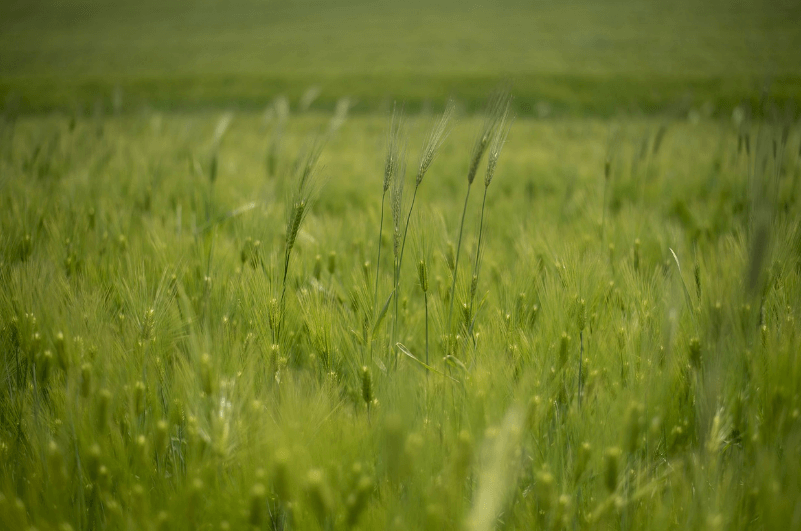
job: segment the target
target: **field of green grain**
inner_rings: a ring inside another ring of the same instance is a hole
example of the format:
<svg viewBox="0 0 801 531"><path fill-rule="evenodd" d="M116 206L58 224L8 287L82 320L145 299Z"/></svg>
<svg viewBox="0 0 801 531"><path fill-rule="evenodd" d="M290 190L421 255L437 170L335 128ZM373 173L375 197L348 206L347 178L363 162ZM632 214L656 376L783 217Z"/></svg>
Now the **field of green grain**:
<svg viewBox="0 0 801 531"><path fill-rule="evenodd" d="M550 530L795 529L801 527L801 132L799 121L801 13L793 2L681 3L680 9L654 2L393 3L294 1L148 2L119 6L104 2L5 2L0 8L0 530L546 529Z"/></svg>
<svg viewBox="0 0 801 531"><path fill-rule="evenodd" d="M455 0L235 0L224 3L214 0L116 2L112 0L5 0L0 6L0 105L26 111L65 110L91 114L97 107L133 111L152 106L165 109L235 108L261 110L280 92L297 101L310 86L320 89L317 104L331 111L339 97L350 96L362 111L386 110L396 98L416 108L442 104L453 95L476 111L501 77L514 79L517 109L529 114L611 115L645 111L685 115L694 106L726 115L745 98L755 105L766 86L775 100L798 102L801 97L801 4L794 0L680 0L668 3L657 0L569 0L557 3L540 0L459 1Z"/></svg>

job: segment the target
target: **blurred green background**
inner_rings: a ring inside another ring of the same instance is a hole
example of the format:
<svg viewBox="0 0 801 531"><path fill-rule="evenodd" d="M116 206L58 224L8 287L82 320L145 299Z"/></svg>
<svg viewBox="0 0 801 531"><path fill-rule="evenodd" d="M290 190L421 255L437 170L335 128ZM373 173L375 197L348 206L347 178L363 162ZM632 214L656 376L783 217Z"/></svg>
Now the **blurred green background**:
<svg viewBox="0 0 801 531"><path fill-rule="evenodd" d="M693 107L722 114L745 99L756 101L767 88L775 102L798 101L801 90L801 3L796 0L738 1L570 0L557 2L506 0L495 1L237 0L151 0L116 2L109 0L4 0L0 5L0 104L25 112L58 109L72 111L99 107L135 110L145 105L165 109L217 107L260 108L279 93L296 102L311 86L320 90L315 106L331 108L339 97L351 96L360 110L376 110L399 98L412 107L437 106L450 95L470 108L480 105L488 91L502 79L512 80L519 112L543 115L563 113L609 115L621 112L682 113Z"/></svg>

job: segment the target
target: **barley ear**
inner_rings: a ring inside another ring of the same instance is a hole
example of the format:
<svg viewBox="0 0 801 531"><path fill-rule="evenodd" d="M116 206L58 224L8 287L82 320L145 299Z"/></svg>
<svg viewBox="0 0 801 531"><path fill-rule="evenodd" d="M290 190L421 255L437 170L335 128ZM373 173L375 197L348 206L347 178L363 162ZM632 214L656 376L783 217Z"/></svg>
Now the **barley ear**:
<svg viewBox="0 0 801 531"><path fill-rule="evenodd" d="M368 367L364 366L361 369L362 391L362 397L365 403L369 406L372 402L374 397L373 392L373 383L371 373Z"/></svg>
<svg viewBox="0 0 801 531"><path fill-rule="evenodd" d="M488 187L493 179L498 159L504 145L514 119L509 117L509 103L508 100L499 124L492 139L492 143L489 149L487 165L484 185Z"/></svg>
<svg viewBox="0 0 801 531"><path fill-rule="evenodd" d="M405 178L406 162L405 145L401 150L395 162L395 166L393 172L392 187L390 191L390 196L391 210L393 225L393 252L396 263L400 256L402 232L401 228L403 204L403 191Z"/></svg>
<svg viewBox="0 0 801 531"><path fill-rule="evenodd" d="M421 259L418 263L417 269L418 271L418 276L421 289L425 294L428 290L428 279L426 261Z"/></svg>
<svg viewBox="0 0 801 531"><path fill-rule="evenodd" d="M452 100L448 100L445 110L429 133L427 138L421 155L416 178L416 186L419 186L435 157L437 152L448 135L448 124L454 113L455 106Z"/></svg>
<svg viewBox="0 0 801 531"><path fill-rule="evenodd" d="M470 158L470 165L468 171L468 184L472 184L479 167L481 159L492 141L493 137L503 118L506 114L511 96L505 87L494 92L491 96L487 106L487 110L482 127L474 143Z"/></svg>
<svg viewBox="0 0 801 531"><path fill-rule="evenodd" d="M397 167L400 145L401 134L403 122L403 109L399 110L394 105L387 141L387 151L384 170L383 192L387 192L392 182L393 175Z"/></svg>

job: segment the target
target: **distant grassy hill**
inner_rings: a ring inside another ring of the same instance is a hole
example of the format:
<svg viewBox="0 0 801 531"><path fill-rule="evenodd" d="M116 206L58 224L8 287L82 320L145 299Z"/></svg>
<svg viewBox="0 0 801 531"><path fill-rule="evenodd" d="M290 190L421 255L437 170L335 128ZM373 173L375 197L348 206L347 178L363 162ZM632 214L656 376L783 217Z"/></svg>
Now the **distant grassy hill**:
<svg viewBox="0 0 801 531"><path fill-rule="evenodd" d="M450 95L472 107L501 79L512 79L520 111L538 113L684 112L691 107L725 110L743 99L757 99L766 84L775 100L801 101L801 4L795 1L723 2L589 1L412 2L235 0L230 2L199 0L116 2L97 0L62 2L54 0L5 0L0 7L0 103L23 112L56 109L71 111L116 103L129 111L145 104L162 108L260 107L278 94L286 94L293 103L312 85L321 89L316 105L329 107L341 96L352 96L365 111L379 108L392 99L404 99L411 105L439 104Z"/></svg>

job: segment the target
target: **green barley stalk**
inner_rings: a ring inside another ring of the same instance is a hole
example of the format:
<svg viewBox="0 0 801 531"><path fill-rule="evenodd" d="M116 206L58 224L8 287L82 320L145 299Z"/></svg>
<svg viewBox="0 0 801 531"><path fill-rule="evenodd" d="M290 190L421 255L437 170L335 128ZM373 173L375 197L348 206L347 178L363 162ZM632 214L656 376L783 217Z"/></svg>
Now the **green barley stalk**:
<svg viewBox="0 0 801 531"><path fill-rule="evenodd" d="M422 150L419 163L410 207L408 212L405 226L403 234L403 239L401 247L400 258L401 263L403 258L406 240L412 212L415 202L417 191L433 161L439 149L447 137L448 133L448 124L454 112L455 107L453 101L449 100L443 113L430 131Z"/></svg>
<svg viewBox="0 0 801 531"><path fill-rule="evenodd" d="M423 293L424 300L425 334L425 365L430 367L429 346L429 310L428 295L430 283L429 276L429 267L428 263L430 255L430 248L428 242L428 235L426 231L418 231L417 237L413 241L415 250L415 254L418 258L416 265L417 278L419 287ZM423 226L430 226L430 220L425 218L421 221Z"/></svg>
<svg viewBox="0 0 801 531"><path fill-rule="evenodd" d="M380 261L382 242L384 211L386 194L389 189L397 163L400 138L400 134L403 118L403 110L399 111L394 107L388 134L386 159L385 162L380 221L379 225L378 254L376 262L375 290L374 299L374 313L377 309L378 297L378 288L380 268Z"/></svg>
<svg viewBox="0 0 801 531"><path fill-rule="evenodd" d="M305 154L299 158L295 166L295 173L297 182L287 209L286 231L283 274L278 327L276 333L276 342L280 337L280 331L282 327L284 318L286 284L291 256L299 231L300 227L308 212L313 199L319 189L321 183L316 173L316 165L322 150L322 143L316 140Z"/></svg>
<svg viewBox="0 0 801 531"><path fill-rule="evenodd" d="M473 306L475 298L482 249L484 216L488 188L492 181L497 166L497 162L507 137L513 121L509 119L508 115L509 109L509 102L508 99L499 124L493 136L492 143L489 150L487 165L484 182L485 186L482 203L480 218L478 241L471 283L469 310L469 316L473 316ZM472 325L470 325L470 331L472 334Z"/></svg>
<svg viewBox="0 0 801 531"><path fill-rule="evenodd" d="M426 365L429 365L429 321L428 296L428 278L426 261L422 258L418 263L417 269L420 286L424 294L425 316L425 359Z"/></svg>
<svg viewBox="0 0 801 531"><path fill-rule="evenodd" d="M398 298L401 268L410 221L418 189L447 135L447 126L454 111L453 101L449 101L444 112L429 133L420 156L412 198L401 237L400 224L402 209L402 199L405 171L405 147L399 161L400 166L396 165L393 178L391 197L393 224L394 278L394 315L392 344L396 344L398 321ZM397 353L395 360L397 365Z"/></svg>
<svg viewBox="0 0 801 531"><path fill-rule="evenodd" d="M448 333L451 333L451 326L456 284L458 276L458 268L464 223L471 187L479 167L481 159L486 151L495 132L498 127L507 107L510 96L508 90L502 89L494 93L490 98L482 127L475 141L471 154L467 176L468 184L461 219L454 264L452 284L450 294L450 304L448 318Z"/></svg>
<svg viewBox="0 0 801 531"><path fill-rule="evenodd" d="M405 178L406 164L406 149L405 144L400 151L400 155L397 159L393 174L392 186L390 192L391 211L393 224L393 270L394 316L392 336L392 345L396 345L398 321L398 290L400 273L402 238L401 227L403 204L403 191ZM397 352L395 358L395 364L397 367Z"/></svg>

